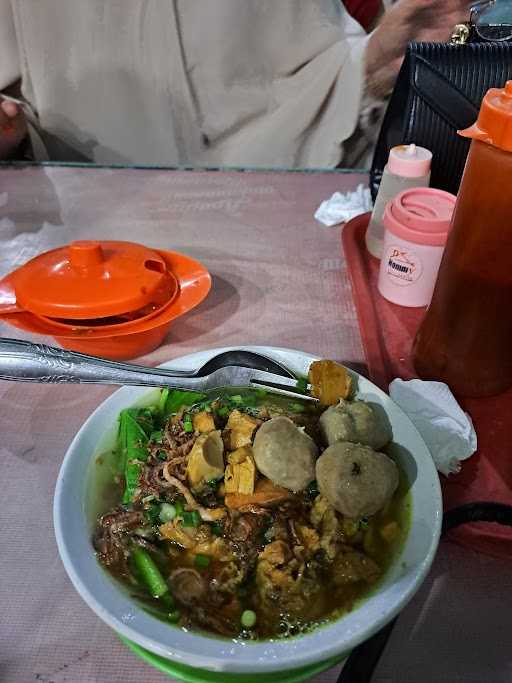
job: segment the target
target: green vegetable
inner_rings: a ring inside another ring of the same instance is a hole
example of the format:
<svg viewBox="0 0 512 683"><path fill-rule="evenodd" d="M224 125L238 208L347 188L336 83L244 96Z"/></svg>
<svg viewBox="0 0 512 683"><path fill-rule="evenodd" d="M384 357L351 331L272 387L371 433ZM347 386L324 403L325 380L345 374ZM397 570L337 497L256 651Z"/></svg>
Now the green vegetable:
<svg viewBox="0 0 512 683"><path fill-rule="evenodd" d="M299 403L290 403L288 407L291 412L300 413L304 412L305 409L303 405Z"/></svg>
<svg viewBox="0 0 512 683"><path fill-rule="evenodd" d="M168 454L168 453L162 450L157 451L157 455L158 459L163 461L167 460Z"/></svg>
<svg viewBox="0 0 512 683"><path fill-rule="evenodd" d="M217 414L221 417L224 417L228 415L230 411L230 409L226 406L222 406L216 410Z"/></svg>
<svg viewBox="0 0 512 683"><path fill-rule="evenodd" d="M230 396L228 400L233 403L239 405L241 405L244 401L243 397L240 395L232 395L234 396Z"/></svg>
<svg viewBox="0 0 512 683"><path fill-rule="evenodd" d="M215 491L218 487L220 483L221 480L219 479L212 479L206 482L206 486Z"/></svg>
<svg viewBox="0 0 512 683"><path fill-rule="evenodd" d="M137 546L131 553L131 557L136 568L138 575L145 586L153 597L163 599L165 595L165 604L171 606L174 604L168 586L154 561L146 550Z"/></svg>
<svg viewBox="0 0 512 683"><path fill-rule="evenodd" d="M158 412L162 414L165 412L167 402L169 395L170 392L168 388L162 388L160 394L158 405Z"/></svg>
<svg viewBox="0 0 512 683"><path fill-rule="evenodd" d="M160 507L159 516L162 523L165 523L170 521L176 517L176 509L174 505L167 503L162 503Z"/></svg>
<svg viewBox="0 0 512 683"><path fill-rule="evenodd" d="M191 416L187 414L184 418L183 425L184 423L184 431L190 433L194 431L194 429Z"/></svg>
<svg viewBox="0 0 512 683"><path fill-rule="evenodd" d="M194 561L196 567L200 569L205 569L209 566L211 559L209 556L201 554L197 554Z"/></svg>
<svg viewBox="0 0 512 683"><path fill-rule="evenodd" d="M178 517L182 517L184 512L184 499L178 499L174 501L174 506L176 510L176 516Z"/></svg>
<svg viewBox="0 0 512 683"><path fill-rule="evenodd" d="M298 392L305 394L307 393L307 389L308 381L305 377L302 377L297 380L296 384L296 388Z"/></svg>
<svg viewBox="0 0 512 683"><path fill-rule="evenodd" d="M206 394L190 391L173 390L169 394L165 404L164 416L166 416L177 413L183 406L191 406L206 398Z"/></svg>
<svg viewBox="0 0 512 683"><path fill-rule="evenodd" d="M241 617L241 625L245 628L250 629L254 627L256 623L257 619L256 613L252 610L243 610Z"/></svg>
<svg viewBox="0 0 512 683"><path fill-rule="evenodd" d="M224 532L224 528L222 523L220 522L215 522L211 524L211 530L214 535L218 536L222 536Z"/></svg>
<svg viewBox="0 0 512 683"><path fill-rule="evenodd" d="M162 430L159 430L151 432L149 439L154 442L157 443L162 443L163 437L163 432Z"/></svg>
<svg viewBox="0 0 512 683"><path fill-rule="evenodd" d="M181 615L180 611L176 609L171 611L167 614L167 618L171 623L175 623L176 622L180 619Z"/></svg>
<svg viewBox="0 0 512 683"><path fill-rule="evenodd" d="M135 491L138 485L140 470L140 465L136 462L131 462L137 460L145 462L149 456L146 447L149 438L137 418L147 419L140 409L129 409L121 412L120 416L120 420L118 441L120 454L120 468L124 471L125 483L125 489L123 497L123 503L127 503L132 502Z"/></svg>
<svg viewBox="0 0 512 683"><path fill-rule="evenodd" d="M197 527L201 522L201 518L199 513L196 509L191 512L185 511L182 513L183 525L185 527Z"/></svg>

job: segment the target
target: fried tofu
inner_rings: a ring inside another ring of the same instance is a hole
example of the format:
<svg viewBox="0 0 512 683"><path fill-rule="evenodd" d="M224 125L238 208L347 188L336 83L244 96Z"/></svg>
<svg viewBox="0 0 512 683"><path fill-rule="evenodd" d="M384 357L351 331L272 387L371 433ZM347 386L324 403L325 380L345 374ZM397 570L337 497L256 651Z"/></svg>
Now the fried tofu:
<svg viewBox="0 0 512 683"><path fill-rule="evenodd" d="M208 433L214 431L216 427L213 415L207 411L204 411L193 414L192 420L194 431L201 433L199 434Z"/></svg>
<svg viewBox="0 0 512 683"><path fill-rule="evenodd" d="M246 445L251 445L254 432L261 423L261 421L249 415L238 410L233 410L229 416L226 428L229 440L229 448L233 451Z"/></svg>
<svg viewBox="0 0 512 683"><path fill-rule="evenodd" d="M228 457L228 464L226 467L224 478L226 494L232 493L249 494L253 494L256 480L256 467L251 446L246 445L229 454Z"/></svg>

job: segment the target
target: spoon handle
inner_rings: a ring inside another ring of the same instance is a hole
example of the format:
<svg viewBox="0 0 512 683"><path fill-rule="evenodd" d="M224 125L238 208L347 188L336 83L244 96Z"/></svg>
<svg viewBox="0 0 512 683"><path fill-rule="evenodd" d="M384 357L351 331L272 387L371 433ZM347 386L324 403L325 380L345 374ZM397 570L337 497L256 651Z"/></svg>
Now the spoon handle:
<svg viewBox="0 0 512 683"><path fill-rule="evenodd" d="M173 371L107 360L42 344L37 344L26 341L4 338L0 338L0 379L4 380L43 383L89 383L115 385L153 386L166 386L185 389L200 389L205 381L195 376L193 371Z"/></svg>

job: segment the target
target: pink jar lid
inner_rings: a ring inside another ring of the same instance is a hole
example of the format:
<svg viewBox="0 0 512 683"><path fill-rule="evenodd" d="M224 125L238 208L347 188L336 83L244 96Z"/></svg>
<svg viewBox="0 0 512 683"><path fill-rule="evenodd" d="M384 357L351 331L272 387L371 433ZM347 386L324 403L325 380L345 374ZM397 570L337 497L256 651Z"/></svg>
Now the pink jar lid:
<svg viewBox="0 0 512 683"><path fill-rule="evenodd" d="M395 146L390 150L387 168L393 174L405 177L422 177L428 174L431 166L432 154L428 149L412 144Z"/></svg>
<svg viewBox="0 0 512 683"><path fill-rule="evenodd" d="M406 190L400 193L386 205L383 217L383 222L387 230L398 237L413 243L434 246L441 246L445 244L451 221L452 216L456 201L456 197L450 193L434 188L419 187Z"/></svg>

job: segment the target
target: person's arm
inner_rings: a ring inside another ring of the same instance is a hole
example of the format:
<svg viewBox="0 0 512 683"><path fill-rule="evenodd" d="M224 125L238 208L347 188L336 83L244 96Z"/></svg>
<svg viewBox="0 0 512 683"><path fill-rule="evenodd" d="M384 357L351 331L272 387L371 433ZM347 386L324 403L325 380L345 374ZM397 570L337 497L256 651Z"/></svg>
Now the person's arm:
<svg viewBox="0 0 512 683"><path fill-rule="evenodd" d="M455 25L468 20L470 7L474 2L466 0L399 0L386 11L378 25L370 37L366 52L366 82L368 93L377 98L387 96L392 89L403 59L408 41L425 41L444 42L448 40Z"/></svg>
<svg viewBox="0 0 512 683"><path fill-rule="evenodd" d="M0 160L9 158L27 135L27 128L25 118L18 105L8 99L10 97L19 97L20 87L20 76L19 57L13 18L9 0L0 0Z"/></svg>

